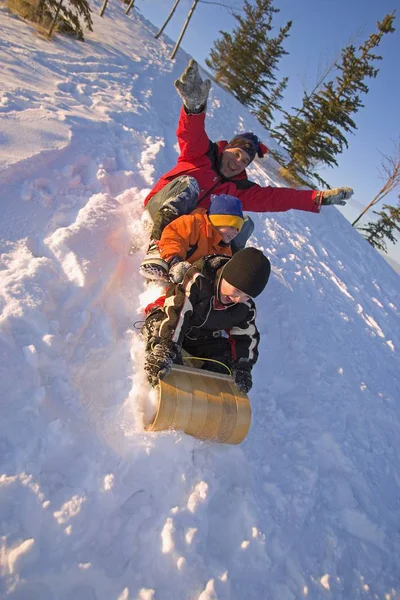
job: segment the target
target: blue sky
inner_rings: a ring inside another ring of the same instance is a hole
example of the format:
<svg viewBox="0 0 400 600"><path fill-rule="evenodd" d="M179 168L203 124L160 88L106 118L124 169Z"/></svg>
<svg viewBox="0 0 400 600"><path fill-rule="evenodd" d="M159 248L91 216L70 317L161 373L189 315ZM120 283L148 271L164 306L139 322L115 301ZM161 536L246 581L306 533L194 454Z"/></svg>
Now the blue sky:
<svg viewBox="0 0 400 600"><path fill-rule="evenodd" d="M289 84L283 103L285 109L300 106L304 89L312 90L319 72L334 58L339 56L342 48L350 43L358 46L377 30L376 22L399 7L399 0L368 1L362 0L304 0L298 3L291 0L275 0L275 6L281 10L273 21L277 29L289 20L293 21L290 37L285 41L285 47L289 54L281 60L279 77L289 76ZM398 61L400 54L400 24L398 11L395 23L396 33L385 35L377 53L384 57L377 64L379 71L377 78L366 81L370 92L363 97L364 106L355 116L357 128L354 134L348 136L349 148L338 159L339 166L321 173L333 188L342 185L354 187L354 201L341 212L351 221L382 187L379 171L382 161L382 155L394 155L394 143L400 140L399 101L400 97L400 72ZM215 40L219 37L219 30L231 31L236 22L227 9L216 5L199 3L182 43L184 49L203 65ZM136 0L136 5L143 15L158 27L162 24L173 5L173 0ZM164 33L176 41L193 0L182 0ZM390 256L400 263L400 242L395 246L388 247ZM397 204L400 189L385 198L384 203ZM240 9L243 3L239 0L219 0L223 3ZM367 222L374 217L371 211L362 222Z"/></svg>

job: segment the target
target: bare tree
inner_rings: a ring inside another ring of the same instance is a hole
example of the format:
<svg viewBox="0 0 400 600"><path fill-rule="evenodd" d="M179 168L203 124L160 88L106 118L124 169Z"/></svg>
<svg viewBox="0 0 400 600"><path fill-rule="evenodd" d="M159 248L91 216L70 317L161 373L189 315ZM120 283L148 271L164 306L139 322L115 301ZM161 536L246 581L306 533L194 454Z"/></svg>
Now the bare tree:
<svg viewBox="0 0 400 600"><path fill-rule="evenodd" d="M400 186L400 141L395 144L395 151L393 156L382 155L383 159L381 164L382 168L380 179L385 183L380 190L354 221L352 224L353 227L371 207L375 205L386 196Z"/></svg>
<svg viewBox="0 0 400 600"><path fill-rule="evenodd" d="M169 14L166 20L160 29L156 34L157 35L154 36L157 40L163 32L165 28L169 22L173 15L180 1L181 0L175 0L175 1L174 5Z"/></svg>
<svg viewBox="0 0 400 600"><path fill-rule="evenodd" d="M225 8L232 13L235 6L230 6L220 2L209 1L205 0L194 0L194 1L190 10L188 16L182 29L180 35L172 53L170 57L171 61L174 58L179 47L182 39L188 26L194 11L198 3L220 6ZM158 39L161 35L171 19L180 1L181 0L175 0L174 6L172 8L166 20L154 37ZM106 2L108 1L104 0Z"/></svg>
<svg viewBox="0 0 400 600"><path fill-rule="evenodd" d="M130 0L130 2L129 2L127 7L125 11L125 14L128 14L132 7L133 7L135 0Z"/></svg>
<svg viewBox="0 0 400 600"><path fill-rule="evenodd" d="M189 12L186 20L174 48L170 56L170 59L173 60L177 52L180 45L182 39L188 26L191 19L194 11L199 1L200 0L194 0L191 8Z"/></svg>
<svg viewBox="0 0 400 600"><path fill-rule="evenodd" d="M101 18L102 16L103 18L104 12L105 12L108 1L109 0L104 0L103 3L102 7L99 14Z"/></svg>

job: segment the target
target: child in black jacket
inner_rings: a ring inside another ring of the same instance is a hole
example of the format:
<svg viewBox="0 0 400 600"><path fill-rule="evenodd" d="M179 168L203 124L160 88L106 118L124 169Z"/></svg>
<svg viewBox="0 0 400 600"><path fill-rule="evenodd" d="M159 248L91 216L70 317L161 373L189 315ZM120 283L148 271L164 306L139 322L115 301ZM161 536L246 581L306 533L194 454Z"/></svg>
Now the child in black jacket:
<svg viewBox="0 0 400 600"><path fill-rule="evenodd" d="M156 307L147 317L142 332L147 342L145 368L149 382L154 386L170 372L173 363L181 363L181 348L196 357L215 360L224 363L232 372L233 379L240 390L246 394L252 387L251 371L258 358L259 334L255 323L256 311L253 299L261 293L266 285L270 274L270 263L260 250L253 248L246 248L236 253L231 259L221 256L208 256L196 262L186 273L182 282L169 288L163 307ZM222 370L218 364L205 362L204 368L208 370Z"/></svg>

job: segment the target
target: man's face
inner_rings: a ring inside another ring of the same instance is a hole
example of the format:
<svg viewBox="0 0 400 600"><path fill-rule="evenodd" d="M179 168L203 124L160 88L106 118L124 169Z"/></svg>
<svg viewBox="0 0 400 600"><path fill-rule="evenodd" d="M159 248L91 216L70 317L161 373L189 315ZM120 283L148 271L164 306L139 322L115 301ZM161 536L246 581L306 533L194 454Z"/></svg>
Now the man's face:
<svg viewBox="0 0 400 600"><path fill-rule="evenodd" d="M245 303L250 297L250 296L239 290L235 287L230 284L224 279L222 277L220 288L220 299L222 304L228 304L235 303L233 304L241 303Z"/></svg>
<svg viewBox="0 0 400 600"><path fill-rule="evenodd" d="M249 165L251 161L249 156L246 151L240 148L227 148L222 152L221 161L221 165L220 170L223 176L227 178L231 178L240 173Z"/></svg>
<svg viewBox="0 0 400 600"><path fill-rule="evenodd" d="M221 236L223 242L227 244L231 242L237 235L240 232L236 228L228 226L219 226L221 227L216 227L217 230Z"/></svg>

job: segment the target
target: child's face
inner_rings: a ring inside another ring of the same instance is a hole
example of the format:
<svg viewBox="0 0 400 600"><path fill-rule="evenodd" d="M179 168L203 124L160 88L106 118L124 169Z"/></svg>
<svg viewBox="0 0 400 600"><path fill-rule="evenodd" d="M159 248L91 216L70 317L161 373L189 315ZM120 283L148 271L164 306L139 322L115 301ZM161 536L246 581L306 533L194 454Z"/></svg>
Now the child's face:
<svg viewBox="0 0 400 600"><path fill-rule="evenodd" d="M219 226L221 227L216 227L217 230L221 236L224 243L229 243L236 237L239 232L236 228L228 226Z"/></svg>
<svg viewBox="0 0 400 600"><path fill-rule="evenodd" d="M239 290L235 287L230 284L224 279L222 277L220 288L220 299L222 304L243 303L247 301L250 297L250 296Z"/></svg>

